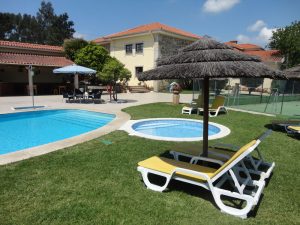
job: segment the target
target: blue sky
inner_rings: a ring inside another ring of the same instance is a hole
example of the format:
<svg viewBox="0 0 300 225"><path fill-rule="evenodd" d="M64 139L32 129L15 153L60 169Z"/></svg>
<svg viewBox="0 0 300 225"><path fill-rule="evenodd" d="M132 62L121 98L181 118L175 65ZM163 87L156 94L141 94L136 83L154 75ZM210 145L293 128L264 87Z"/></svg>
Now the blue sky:
<svg viewBox="0 0 300 225"><path fill-rule="evenodd" d="M237 40L246 43L254 43L265 46L272 32L272 29L285 26L296 20L300 20L300 0L108 0L87 0L83 1L75 0L51 0L57 14L67 12L70 18L75 24L76 36L82 36L88 40L134 27L140 25L155 22L159 22L194 33L200 35L209 35L220 41ZM35 15L40 5L41 0L32 0L28 1L20 0L0 0L0 12L25 13Z"/></svg>

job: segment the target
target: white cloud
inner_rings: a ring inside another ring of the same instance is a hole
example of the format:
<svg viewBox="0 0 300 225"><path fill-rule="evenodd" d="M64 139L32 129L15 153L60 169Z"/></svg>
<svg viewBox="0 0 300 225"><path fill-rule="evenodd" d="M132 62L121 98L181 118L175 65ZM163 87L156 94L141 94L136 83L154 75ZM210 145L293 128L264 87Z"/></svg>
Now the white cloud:
<svg viewBox="0 0 300 225"><path fill-rule="evenodd" d="M73 38L77 38L86 39L87 35L85 34L80 33L76 32L73 34Z"/></svg>
<svg viewBox="0 0 300 225"><path fill-rule="evenodd" d="M225 11L230 9L240 2L240 0L206 0L206 1L203 6L203 9L205 12L218 13L222 11Z"/></svg>
<svg viewBox="0 0 300 225"><path fill-rule="evenodd" d="M265 27L263 27L260 31L257 37L258 41L265 42L263 43L267 43L269 42L271 37L272 37L274 31L276 31L276 29L272 29Z"/></svg>
<svg viewBox="0 0 300 225"><path fill-rule="evenodd" d="M247 29L248 31L253 32L261 30L262 28L266 26L266 23L262 20L257 20L254 24L250 25Z"/></svg>
<svg viewBox="0 0 300 225"><path fill-rule="evenodd" d="M236 38L239 43L249 43L250 42L251 38L245 35L241 34L239 34Z"/></svg>
<svg viewBox="0 0 300 225"><path fill-rule="evenodd" d="M249 26L248 25L247 31L250 33L247 35L243 34L239 34L236 38L240 43L250 43L257 44L261 46L265 46L269 43L271 36L272 38L273 31L276 31L276 29L268 28L266 23L262 20L257 20L255 23Z"/></svg>

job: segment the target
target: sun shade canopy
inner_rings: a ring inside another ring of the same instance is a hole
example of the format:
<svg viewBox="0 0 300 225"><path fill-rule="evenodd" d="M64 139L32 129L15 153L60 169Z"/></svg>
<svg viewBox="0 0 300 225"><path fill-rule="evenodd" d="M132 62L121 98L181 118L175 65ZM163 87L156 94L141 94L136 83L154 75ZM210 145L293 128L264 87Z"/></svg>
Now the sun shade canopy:
<svg viewBox="0 0 300 225"><path fill-rule="evenodd" d="M60 73L77 74L95 74L96 72L95 70L85 67L74 64L72 65L71 65L56 69L53 70L53 73Z"/></svg>

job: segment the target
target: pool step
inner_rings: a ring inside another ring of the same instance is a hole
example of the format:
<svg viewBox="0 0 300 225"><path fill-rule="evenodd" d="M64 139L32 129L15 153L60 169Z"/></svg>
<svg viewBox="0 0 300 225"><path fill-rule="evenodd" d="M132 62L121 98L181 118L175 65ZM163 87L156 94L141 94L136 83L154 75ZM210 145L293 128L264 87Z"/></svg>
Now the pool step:
<svg viewBox="0 0 300 225"><path fill-rule="evenodd" d="M172 127L176 127L181 125L179 124L159 124L161 125L151 124L150 126L150 124L147 126L141 126L134 129L137 130L141 130L154 129L159 128Z"/></svg>
<svg viewBox="0 0 300 225"><path fill-rule="evenodd" d="M101 120L101 118L93 118L81 117L77 115L71 116L73 115L67 115L59 114L61 115L57 115L51 116L51 119L55 119L57 121L66 122L71 123L75 125L84 126L86 127L95 129L96 128L104 125L108 123L107 122L111 121L111 118L110 120L104 119L106 120Z"/></svg>

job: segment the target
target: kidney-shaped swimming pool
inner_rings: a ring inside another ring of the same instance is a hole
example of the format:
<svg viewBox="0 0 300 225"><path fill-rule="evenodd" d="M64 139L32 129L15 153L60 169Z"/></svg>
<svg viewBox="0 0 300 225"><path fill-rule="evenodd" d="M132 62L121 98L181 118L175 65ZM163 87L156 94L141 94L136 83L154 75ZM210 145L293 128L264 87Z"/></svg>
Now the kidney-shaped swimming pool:
<svg viewBox="0 0 300 225"><path fill-rule="evenodd" d="M41 111L37 111L16 113L4 114L0 114L0 155L25 149L61 140L82 134L99 128L111 122L115 117L115 115L81 110L45 110Z"/></svg>

